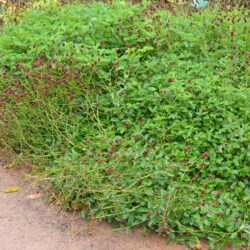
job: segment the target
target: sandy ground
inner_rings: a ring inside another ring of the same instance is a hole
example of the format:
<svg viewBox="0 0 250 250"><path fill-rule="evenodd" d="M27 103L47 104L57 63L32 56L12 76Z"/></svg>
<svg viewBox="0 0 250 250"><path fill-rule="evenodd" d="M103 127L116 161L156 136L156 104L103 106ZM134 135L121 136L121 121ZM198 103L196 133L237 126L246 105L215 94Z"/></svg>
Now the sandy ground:
<svg viewBox="0 0 250 250"><path fill-rule="evenodd" d="M183 250L187 247L176 245L166 245L165 239L161 238L155 234L151 233L144 235L138 230L133 230L129 233L121 232L114 232L111 226L102 222L86 222L81 219L78 213L70 213L62 212L56 205L48 204L43 196L37 197L38 188L24 180L22 170L17 168L8 169L4 168L5 164L0 162L0 190L12 186L23 186L19 191L12 193L8 193L0 192L0 250L140 250Z"/></svg>

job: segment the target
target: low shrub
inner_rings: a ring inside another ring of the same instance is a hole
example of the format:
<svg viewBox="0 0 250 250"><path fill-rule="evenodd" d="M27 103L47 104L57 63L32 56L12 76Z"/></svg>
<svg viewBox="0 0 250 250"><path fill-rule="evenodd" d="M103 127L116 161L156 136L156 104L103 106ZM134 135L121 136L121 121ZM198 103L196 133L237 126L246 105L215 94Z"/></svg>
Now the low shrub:
<svg viewBox="0 0 250 250"><path fill-rule="evenodd" d="M249 22L247 22L245 9L232 9L228 12L214 8L190 14L180 12L178 16L162 10L151 12L145 5L131 5L118 2L113 4L94 3L86 5L69 5L62 8L32 11L16 25L6 26L0 38L0 52L2 69L0 79L1 125L0 130L3 143L20 156L31 159L36 169L43 174L50 190L66 209L76 208L81 209L83 218L104 219L128 227L139 226L151 229L181 243L188 241L192 246L199 237L207 239L211 247L233 243L237 245L245 244L249 238L247 230L249 219L250 113L249 92Z"/></svg>

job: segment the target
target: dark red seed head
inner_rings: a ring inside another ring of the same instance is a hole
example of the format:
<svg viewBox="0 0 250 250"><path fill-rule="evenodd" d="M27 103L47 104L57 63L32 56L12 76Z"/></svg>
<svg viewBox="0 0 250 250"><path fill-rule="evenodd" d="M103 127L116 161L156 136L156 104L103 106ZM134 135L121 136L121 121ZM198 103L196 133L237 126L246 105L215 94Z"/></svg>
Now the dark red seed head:
<svg viewBox="0 0 250 250"><path fill-rule="evenodd" d="M209 152L205 152L201 154L201 158L207 158L209 154L207 153Z"/></svg>
<svg viewBox="0 0 250 250"><path fill-rule="evenodd" d="M220 211L220 212L217 213L218 216L221 217L225 214L224 213Z"/></svg>
<svg viewBox="0 0 250 250"><path fill-rule="evenodd" d="M175 80L175 78L169 78L168 81L170 83L174 82Z"/></svg>
<svg viewBox="0 0 250 250"><path fill-rule="evenodd" d="M147 218L148 217L152 216L152 212L148 212L147 214Z"/></svg>
<svg viewBox="0 0 250 250"><path fill-rule="evenodd" d="M111 158L113 154L112 150L111 152L110 150L107 154L107 157Z"/></svg>
<svg viewBox="0 0 250 250"><path fill-rule="evenodd" d="M107 174L111 174L113 172L113 168L111 167L109 167L106 171Z"/></svg>

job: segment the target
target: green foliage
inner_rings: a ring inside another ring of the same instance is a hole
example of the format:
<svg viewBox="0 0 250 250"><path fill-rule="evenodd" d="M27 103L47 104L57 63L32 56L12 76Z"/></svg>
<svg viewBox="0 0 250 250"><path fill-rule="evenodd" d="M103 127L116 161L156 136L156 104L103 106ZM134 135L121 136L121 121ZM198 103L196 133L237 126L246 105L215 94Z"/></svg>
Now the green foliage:
<svg viewBox="0 0 250 250"><path fill-rule="evenodd" d="M146 6L124 4L119 1L111 5L100 3L84 5L65 6L61 9L33 10L17 24L6 26L0 39L0 61L3 67L0 79L0 101L2 105L0 131L5 144L18 154L30 157L46 177L50 189L67 209L72 202L83 209L81 214L85 218L99 218L131 227L141 225L180 241L188 240L192 246L198 237L207 239L212 247L216 244L227 245L230 241L237 245L246 243L249 237L246 230L249 219L250 114L249 89L249 26L244 9L227 12L217 9L191 14L181 13L177 16L165 11L150 12Z"/></svg>

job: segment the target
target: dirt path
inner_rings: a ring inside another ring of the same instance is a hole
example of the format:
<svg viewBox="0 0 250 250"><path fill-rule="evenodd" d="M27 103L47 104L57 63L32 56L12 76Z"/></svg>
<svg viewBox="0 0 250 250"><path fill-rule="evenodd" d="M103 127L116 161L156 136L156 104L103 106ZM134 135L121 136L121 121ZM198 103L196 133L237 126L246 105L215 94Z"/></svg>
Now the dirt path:
<svg viewBox="0 0 250 250"><path fill-rule="evenodd" d="M101 222L97 223L83 221L78 214L59 212L59 208L55 205L47 204L43 197L29 196L36 194L39 190L23 180L22 175L23 171L19 169L5 169L0 162L0 190L12 186L22 186L20 191L12 193L8 193L0 192L0 249L3 250L140 250L183 250L188 248L179 245L167 246L164 240L158 236L151 233L144 235L138 230L134 230L129 233L112 231L111 226Z"/></svg>

